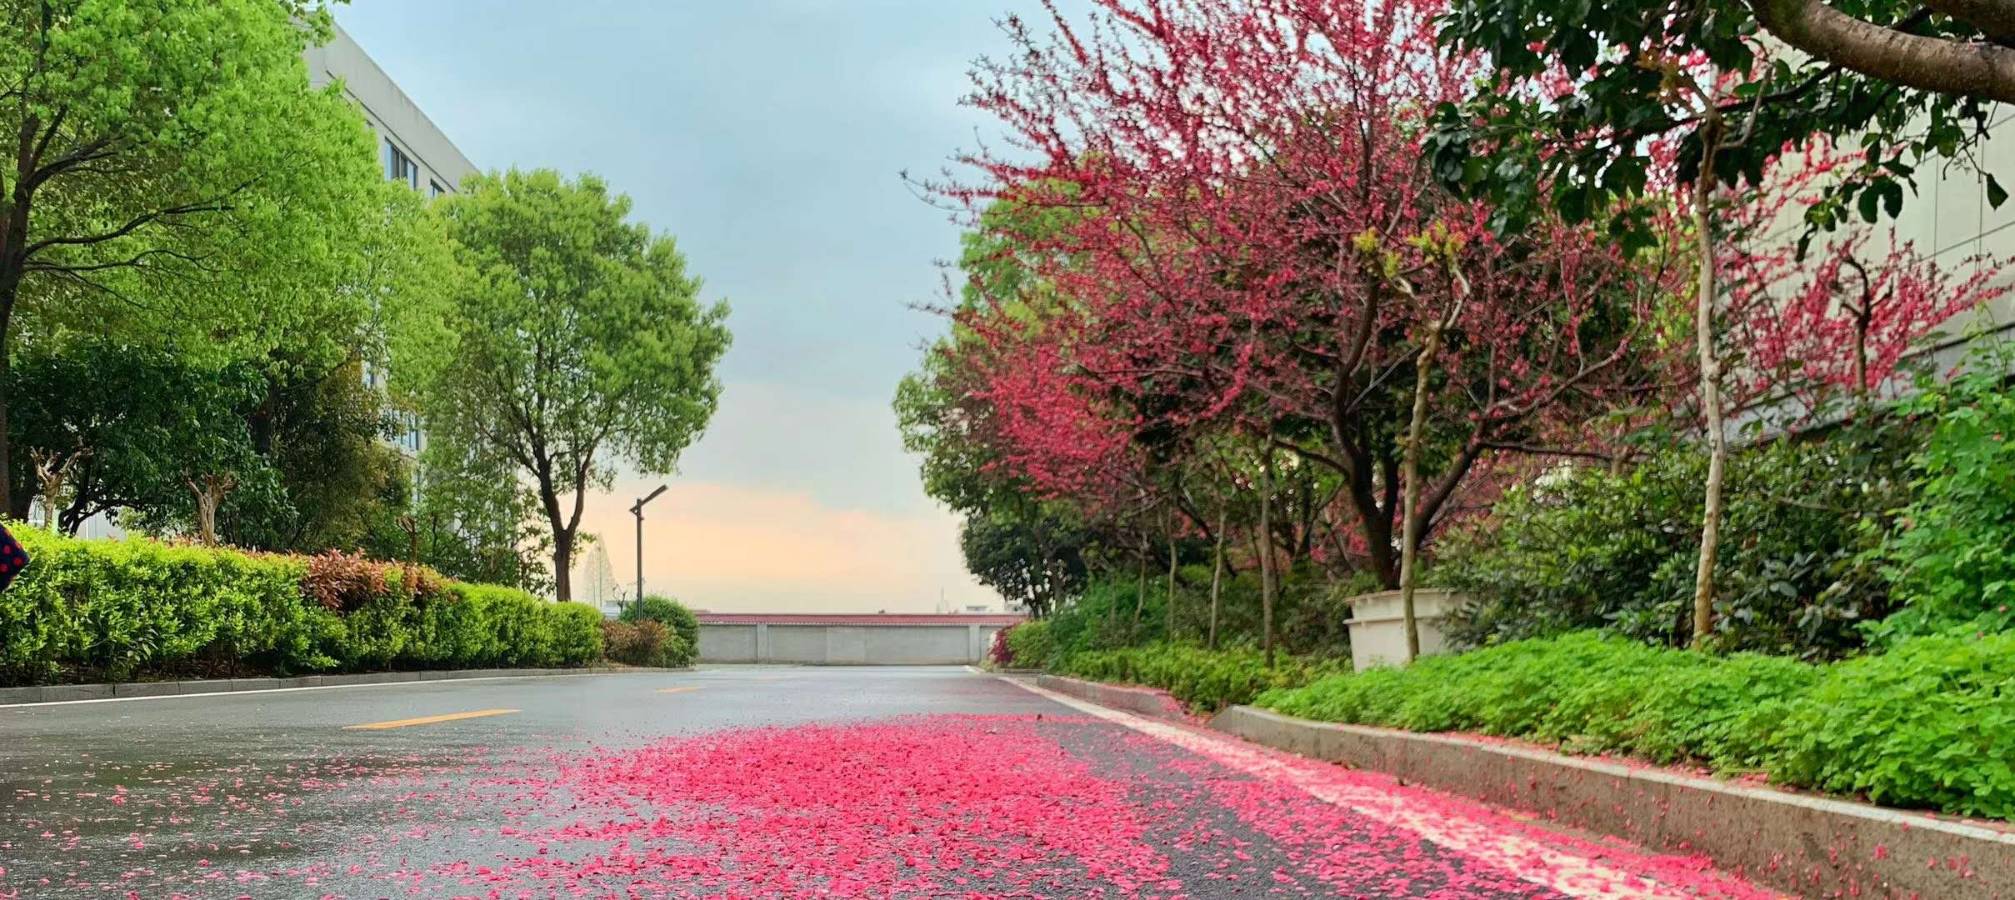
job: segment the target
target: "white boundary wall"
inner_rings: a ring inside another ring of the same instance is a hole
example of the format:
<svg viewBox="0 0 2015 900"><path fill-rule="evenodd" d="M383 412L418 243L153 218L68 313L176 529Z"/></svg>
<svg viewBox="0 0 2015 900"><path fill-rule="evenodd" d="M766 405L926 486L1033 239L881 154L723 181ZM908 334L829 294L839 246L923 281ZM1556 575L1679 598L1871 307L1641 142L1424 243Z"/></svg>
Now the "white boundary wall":
<svg viewBox="0 0 2015 900"><path fill-rule="evenodd" d="M1001 625L980 624L827 625L823 624L700 624L699 661L703 663L769 663L825 665L933 665L977 663L983 659Z"/></svg>

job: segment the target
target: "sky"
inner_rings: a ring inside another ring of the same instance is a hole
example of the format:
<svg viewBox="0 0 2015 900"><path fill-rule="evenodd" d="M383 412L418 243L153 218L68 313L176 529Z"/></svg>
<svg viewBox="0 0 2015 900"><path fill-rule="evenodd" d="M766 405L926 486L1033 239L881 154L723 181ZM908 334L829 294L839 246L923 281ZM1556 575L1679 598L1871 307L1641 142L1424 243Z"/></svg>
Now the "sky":
<svg viewBox="0 0 2015 900"><path fill-rule="evenodd" d="M634 216L675 237L708 298L729 301L734 344L718 372L725 386L718 414L670 479L620 477L612 494L590 497L582 529L602 536L618 582L633 582L636 556L631 501L663 481L671 488L645 509L645 587L714 611L928 611L1001 601L963 571L955 517L922 492L915 459L903 453L890 404L895 384L944 323L916 306L937 300L944 275L938 263L957 254L958 228L945 212L920 198L900 173L930 176L991 133L983 115L959 106L973 59L1006 47L994 20L1033 8L1026 0L609 0L572 4L516 0L350 0L336 19L471 160L484 169L545 167L598 174L634 200Z"/></svg>

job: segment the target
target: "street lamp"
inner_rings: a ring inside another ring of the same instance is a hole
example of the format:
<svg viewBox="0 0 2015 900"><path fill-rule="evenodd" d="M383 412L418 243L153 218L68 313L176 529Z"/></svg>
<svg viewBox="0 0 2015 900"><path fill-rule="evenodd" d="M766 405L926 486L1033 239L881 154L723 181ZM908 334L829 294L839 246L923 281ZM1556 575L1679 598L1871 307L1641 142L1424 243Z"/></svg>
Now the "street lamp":
<svg viewBox="0 0 2015 900"><path fill-rule="evenodd" d="M636 594L633 602L642 600L644 596L643 556L643 506L668 490L666 485L661 485L648 495L638 499L630 510L636 516L636 549L637 553L636 566Z"/></svg>

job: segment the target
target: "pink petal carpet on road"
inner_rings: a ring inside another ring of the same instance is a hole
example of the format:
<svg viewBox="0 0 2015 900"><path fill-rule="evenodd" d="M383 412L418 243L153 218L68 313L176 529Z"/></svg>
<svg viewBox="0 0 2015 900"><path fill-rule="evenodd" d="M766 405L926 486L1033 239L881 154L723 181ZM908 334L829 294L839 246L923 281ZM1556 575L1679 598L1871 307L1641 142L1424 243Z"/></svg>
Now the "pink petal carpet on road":
<svg viewBox="0 0 2015 900"><path fill-rule="evenodd" d="M1103 713L1059 716L944 715L723 731L579 751L329 761L286 771L170 773L86 791L50 788L30 797L39 834L0 838L0 859L33 843L76 865L13 883L0 871L0 896L647 897L1141 897L1300 896L1389 897L1771 897L1714 871L1705 862L1564 836L1495 810L1363 773L1257 748L1199 729Z"/></svg>

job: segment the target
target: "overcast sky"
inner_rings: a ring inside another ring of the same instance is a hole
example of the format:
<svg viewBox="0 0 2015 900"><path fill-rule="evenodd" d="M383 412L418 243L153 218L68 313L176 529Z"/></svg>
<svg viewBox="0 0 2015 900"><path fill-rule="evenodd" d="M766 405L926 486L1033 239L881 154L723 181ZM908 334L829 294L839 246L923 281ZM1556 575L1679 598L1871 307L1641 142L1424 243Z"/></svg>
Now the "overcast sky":
<svg viewBox="0 0 2015 900"><path fill-rule="evenodd" d="M935 174L955 148L970 147L989 123L957 105L973 58L1003 48L993 20L1026 0L608 0L571 4L510 0L351 0L336 19L478 166L592 171L635 200L635 216L676 237L709 297L729 300L734 343L720 373L726 386L719 414L662 496L648 508L644 576L651 591L669 590L701 609L757 611L853 610L931 611L940 603L999 602L962 570L953 517L922 493L914 460L902 452L889 407L894 385L942 322L910 307L935 299L941 274L934 264L956 253L957 226L911 192L898 173ZM603 534L619 581L635 577L630 500L653 485L631 479L591 503L584 528Z"/></svg>

